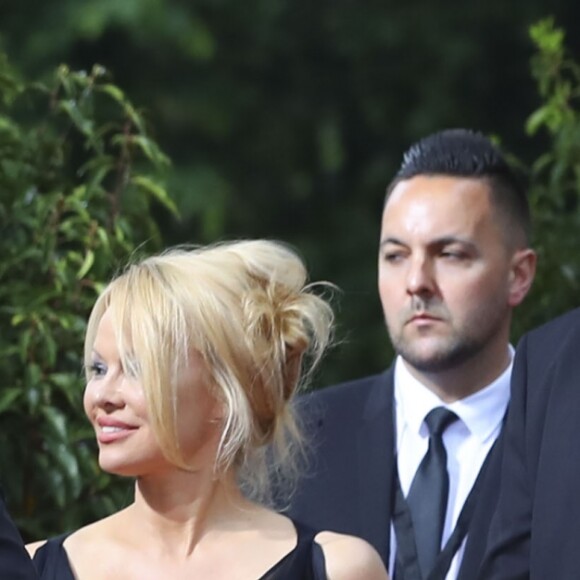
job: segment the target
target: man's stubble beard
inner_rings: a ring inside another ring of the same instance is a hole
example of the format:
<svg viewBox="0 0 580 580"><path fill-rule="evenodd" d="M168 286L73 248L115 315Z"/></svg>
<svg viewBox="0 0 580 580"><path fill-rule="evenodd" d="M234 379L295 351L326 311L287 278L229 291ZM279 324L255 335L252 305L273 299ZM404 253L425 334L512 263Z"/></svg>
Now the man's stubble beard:
<svg viewBox="0 0 580 580"><path fill-rule="evenodd" d="M415 296L410 307L400 315L398 323L399 332L395 335L387 323L387 329L395 352L403 358L407 363L420 372L429 373L444 372L459 367L483 351L501 329L506 313L499 305L493 305L481 310L477 316L473 316L464 326L469 327L457 329L453 325L453 320L447 308L442 304L432 305L429 301ZM450 326L451 333L434 339L440 344L428 354L422 355L413 344L420 342L422 338L409 338L404 335L406 323L413 314L419 312L423 312L440 319Z"/></svg>
<svg viewBox="0 0 580 580"><path fill-rule="evenodd" d="M462 337L455 333L447 338L443 344L428 354L423 355L415 349L413 344L418 339L406 339L401 333L398 337L391 336L391 341L396 352L411 366L421 372L427 373L442 372L458 367L467 361L477 356L487 342L473 338Z"/></svg>

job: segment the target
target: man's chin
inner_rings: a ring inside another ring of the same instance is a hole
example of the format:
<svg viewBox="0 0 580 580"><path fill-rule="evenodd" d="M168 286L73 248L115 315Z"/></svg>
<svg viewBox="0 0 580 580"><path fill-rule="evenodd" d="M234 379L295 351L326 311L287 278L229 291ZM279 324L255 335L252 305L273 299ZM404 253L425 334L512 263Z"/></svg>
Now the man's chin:
<svg viewBox="0 0 580 580"><path fill-rule="evenodd" d="M424 349L420 350L414 349L401 349L397 351L409 366L422 373L436 373L456 369L474 357L479 352L479 348L470 348L466 345L446 345L444 349L440 344L438 348Z"/></svg>
<svg viewBox="0 0 580 580"><path fill-rule="evenodd" d="M396 349L408 365L421 372L426 373L445 371L456 366L462 357L459 352L448 345L444 345L440 344L425 344L422 349L414 348L406 348L405 346Z"/></svg>

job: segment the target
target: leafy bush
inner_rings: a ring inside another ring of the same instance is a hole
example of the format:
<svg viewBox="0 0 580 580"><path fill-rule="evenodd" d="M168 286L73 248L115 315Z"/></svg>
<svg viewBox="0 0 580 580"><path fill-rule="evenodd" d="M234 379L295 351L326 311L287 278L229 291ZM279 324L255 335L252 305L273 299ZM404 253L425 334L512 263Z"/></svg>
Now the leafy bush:
<svg viewBox="0 0 580 580"><path fill-rule="evenodd" d="M160 246L160 237L151 211L160 204L172 212L176 208L156 178L169 161L147 132L145 120L101 67L95 66L90 73L59 67L47 84L20 81L4 55L0 55L0 377L0 477L11 511L26 538L39 538L69 529L107 513L127 499L127 482L114 481L98 469L93 432L82 412L82 347L86 318L96 296L113 271L143 244L150 251Z"/></svg>
<svg viewBox="0 0 580 580"><path fill-rule="evenodd" d="M539 254L538 271L531 296L526 301L524 311L526 316L518 316L518 323L528 329L580 304L580 262L578 250L580 223L580 66L565 49L565 32L556 26L552 17L540 21L531 27L530 36L536 49L531 61L531 71L536 82L541 101L539 108L528 118L526 129L530 137L540 134L548 139L548 148L532 165L530 173L530 200L534 222L534 244Z"/></svg>

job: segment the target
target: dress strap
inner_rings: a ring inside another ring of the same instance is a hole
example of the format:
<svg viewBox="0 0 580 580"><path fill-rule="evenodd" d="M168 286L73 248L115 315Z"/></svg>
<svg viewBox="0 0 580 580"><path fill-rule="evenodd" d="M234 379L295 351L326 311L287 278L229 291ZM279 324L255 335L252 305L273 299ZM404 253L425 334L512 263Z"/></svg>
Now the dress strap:
<svg viewBox="0 0 580 580"><path fill-rule="evenodd" d="M316 530L300 522L292 520L298 536L298 542L295 549L302 554L302 558L305 563L305 569L309 567L309 574L304 576L305 580L327 580L326 575L326 563L324 559L324 553L320 545L315 542L314 539L320 530Z"/></svg>
<svg viewBox="0 0 580 580"><path fill-rule="evenodd" d="M298 537L296 550L304 555L304 560L311 563L311 574L307 580L327 580L324 554L320 545L315 542L315 537L320 532L298 521L292 520L297 532Z"/></svg>
<svg viewBox="0 0 580 580"><path fill-rule="evenodd" d="M313 580L327 580L325 559L323 551L320 545L313 541L312 546L312 564Z"/></svg>
<svg viewBox="0 0 580 580"><path fill-rule="evenodd" d="M70 533L65 533L49 539L41 546L36 551L33 557L33 563L38 573L39 577L43 580L74 580L74 579L63 544Z"/></svg>
<svg viewBox="0 0 580 580"><path fill-rule="evenodd" d="M319 545L315 543L314 539L318 532L306 525L296 521L292 520L297 536L297 542L295 548L263 575L259 580L327 580L324 558L323 552Z"/></svg>

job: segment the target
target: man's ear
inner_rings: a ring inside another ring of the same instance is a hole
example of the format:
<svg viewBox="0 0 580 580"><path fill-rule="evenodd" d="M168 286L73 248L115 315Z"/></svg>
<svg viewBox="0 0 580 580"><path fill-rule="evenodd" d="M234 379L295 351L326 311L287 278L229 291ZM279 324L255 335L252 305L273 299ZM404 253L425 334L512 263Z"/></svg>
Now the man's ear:
<svg viewBox="0 0 580 580"><path fill-rule="evenodd" d="M508 302L510 306L514 307L518 305L523 301L531 286L536 272L537 255L530 247L516 251L513 256L512 261L509 282L509 291Z"/></svg>

